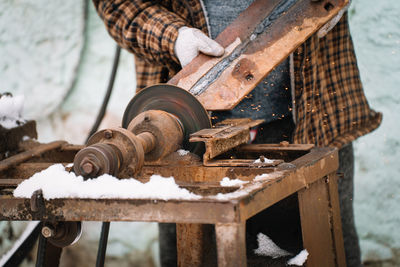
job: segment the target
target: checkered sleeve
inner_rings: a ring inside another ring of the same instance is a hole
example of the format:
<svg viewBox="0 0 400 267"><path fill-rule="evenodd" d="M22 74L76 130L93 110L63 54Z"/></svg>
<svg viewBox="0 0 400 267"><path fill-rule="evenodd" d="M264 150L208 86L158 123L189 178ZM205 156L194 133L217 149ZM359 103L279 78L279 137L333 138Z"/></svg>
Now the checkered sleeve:
<svg viewBox="0 0 400 267"><path fill-rule="evenodd" d="M93 0L95 6L98 13L104 22L108 32L115 41L123 48L133 53L137 56L150 63L160 64L174 68L180 63L174 53L174 44L178 34L178 29L186 24L185 20L176 14L167 10L165 6L157 1L101 0Z"/></svg>

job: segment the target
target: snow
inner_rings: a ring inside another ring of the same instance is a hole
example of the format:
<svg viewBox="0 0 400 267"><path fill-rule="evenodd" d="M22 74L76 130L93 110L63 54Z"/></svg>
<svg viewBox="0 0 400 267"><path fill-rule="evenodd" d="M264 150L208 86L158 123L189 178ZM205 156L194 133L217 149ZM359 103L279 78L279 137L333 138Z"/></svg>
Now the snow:
<svg viewBox="0 0 400 267"><path fill-rule="evenodd" d="M251 183L239 189L229 193L218 193L217 195L209 196L209 198L218 200L222 201L231 200L237 198L242 197L246 195L259 187L261 183L274 179L282 175L282 172L275 172L273 173L257 175L251 182L250 180Z"/></svg>
<svg viewBox="0 0 400 267"><path fill-rule="evenodd" d="M248 183L248 181L243 181L239 179L230 179L229 177L225 177L220 181L220 185L223 186L240 186L244 184Z"/></svg>
<svg viewBox="0 0 400 267"><path fill-rule="evenodd" d="M19 247L22 243L31 233L34 229L39 223L40 222L35 221L34 222L30 222L27 226L24 231L20 236L14 243L11 249L6 252L8 253L3 254L3 255L0 260L0 266L3 266Z"/></svg>
<svg viewBox="0 0 400 267"><path fill-rule="evenodd" d="M264 158L263 162L260 158L259 158L254 161L254 163L264 163L269 164L274 162L274 160L269 159L265 157Z"/></svg>
<svg viewBox="0 0 400 267"><path fill-rule="evenodd" d="M126 179L119 179L107 174L102 175L94 179L84 180L82 176L77 176L73 173L67 172L62 164L55 164L44 170L35 174L30 178L22 182L14 191L14 197L25 198L30 198L35 190L42 189L44 198L46 199L67 198L78 198L101 199L109 198L130 199L158 199L162 200L175 199L198 199L202 197L192 193L185 189L179 187L175 182L174 177L165 178L158 175L151 176L150 181L146 183L142 183L134 178Z"/></svg>
<svg viewBox="0 0 400 267"><path fill-rule="evenodd" d="M5 128L10 129L18 126L24 123L25 121L22 117L23 106L24 102L24 97L23 95L11 96L6 95L2 95L0 98L0 125L4 127Z"/></svg>
<svg viewBox="0 0 400 267"><path fill-rule="evenodd" d="M31 138L30 136L25 136L27 135L23 136L22 140L25 141L31 140L35 140L35 138Z"/></svg>
<svg viewBox="0 0 400 267"><path fill-rule="evenodd" d="M282 249L278 246L266 235L260 232L257 236L258 248L254 250L255 255L263 256L272 257L273 259L292 255L291 253L283 249ZM309 255L308 250L304 249L297 255L289 260L288 260L287 264L289 265L293 265L302 266L307 259L308 255Z"/></svg>
<svg viewBox="0 0 400 267"><path fill-rule="evenodd" d="M274 179L277 177L282 175L282 172L277 171L272 173L267 173L259 175L257 175L254 179L254 181L264 181L262 182Z"/></svg>
<svg viewBox="0 0 400 267"><path fill-rule="evenodd" d="M177 151L180 156L184 156L188 154L189 152L189 151L182 149L181 149L177 150Z"/></svg>
<svg viewBox="0 0 400 267"><path fill-rule="evenodd" d="M297 255L293 258L288 261L287 264L289 265L293 265L302 266L305 262L307 259L309 254L307 250L305 249L304 249Z"/></svg>
<svg viewBox="0 0 400 267"><path fill-rule="evenodd" d="M266 256L270 257L275 258L283 257L291 255L289 252L278 247L268 236L261 233L257 234L258 248L254 250L254 254L261 256Z"/></svg>

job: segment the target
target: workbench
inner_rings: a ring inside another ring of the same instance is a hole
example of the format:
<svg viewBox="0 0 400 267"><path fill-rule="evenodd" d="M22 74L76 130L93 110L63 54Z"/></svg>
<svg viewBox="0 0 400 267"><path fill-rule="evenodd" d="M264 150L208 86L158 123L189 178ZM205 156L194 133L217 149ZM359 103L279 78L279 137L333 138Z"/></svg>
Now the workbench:
<svg viewBox="0 0 400 267"><path fill-rule="evenodd" d="M81 221L108 221L177 222L178 262L180 266L201 266L203 259L202 250L208 246L202 237L202 224L215 224L215 231L218 266L246 266L246 247L245 232L246 220L289 196L297 196L300 216L303 247L309 252L306 266L345 266L345 260L342 235L337 186L338 152L333 148L316 148L311 145L266 145L241 145L235 152L248 159L232 159L229 167L225 160L215 161L209 164L215 166L204 166L201 161L193 161L193 158L174 160L163 166L145 165L137 178L146 181L153 173L166 177L174 176L178 185L205 197L195 200L118 199L53 199L35 203L35 199L13 198L12 188L35 172L57 162L70 162L75 154L83 146L75 146L62 142L54 142L50 144L40 145L30 148L31 159L2 171L1 177L0 220ZM223 177L236 178L249 182L241 187L237 186L223 187L218 183ZM271 164L258 165L253 163L259 154L277 160ZM224 193L223 197L215 197L219 193ZM253 166L245 166L250 160ZM33 154L32 150L41 151ZM262 179L253 180L257 176Z"/></svg>

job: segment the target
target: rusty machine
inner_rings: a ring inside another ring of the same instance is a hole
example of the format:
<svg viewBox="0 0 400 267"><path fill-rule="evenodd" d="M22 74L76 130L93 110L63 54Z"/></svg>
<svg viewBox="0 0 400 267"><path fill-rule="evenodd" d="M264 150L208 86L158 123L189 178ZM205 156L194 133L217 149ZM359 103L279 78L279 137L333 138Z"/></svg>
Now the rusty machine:
<svg viewBox="0 0 400 267"><path fill-rule="evenodd" d="M215 39L227 49L223 58L210 58L201 54L167 83L152 86L141 91L130 101L123 116L122 127L102 130L92 135L85 146L76 146L59 141L48 144L23 144L20 153L0 161L1 184L0 207L0 220L39 220L43 222L42 235L48 238L52 245L47 245L49 250L71 244L80 233L80 221L148 221L177 223L178 266L200 266L205 263L204 252L209 244L204 224L215 224L216 253L218 266L247 266L246 253L245 230L246 220L289 196L297 196L301 223L301 238L303 246L310 253L306 266L345 266L337 190L336 170L338 166L337 151L331 148L317 148L312 145L298 145L289 143L252 145L248 143L250 129L262 122L244 118L227 120L212 126L207 111L231 109L247 94L276 66L311 35L338 13L349 2L344 0L325 0L317 1L305 0L269 1L257 0L245 11L223 32ZM179 185L203 197L198 200L114 199L62 199L44 200L39 189L30 199L14 198L11 193L14 186L37 171L44 169L55 162L73 162L73 172L87 178L93 178L105 173L121 178L134 177L145 182L153 173L166 177L173 176ZM223 177L236 178L249 182L243 185L223 187L218 183ZM54 261L44 258L42 263L49 265L58 264L58 258ZM185 155L179 155L178 148L191 152ZM223 198L215 197L219 193L225 194Z"/></svg>

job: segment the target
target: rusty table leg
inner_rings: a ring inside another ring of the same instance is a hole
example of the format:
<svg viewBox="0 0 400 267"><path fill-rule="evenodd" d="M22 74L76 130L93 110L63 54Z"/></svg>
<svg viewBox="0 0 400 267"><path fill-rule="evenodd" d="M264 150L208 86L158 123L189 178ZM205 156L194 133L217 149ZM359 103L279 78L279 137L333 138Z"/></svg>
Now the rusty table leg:
<svg viewBox="0 0 400 267"><path fill-rule="evenodd" d="M245 222L240 223L225 223L227 224L220 223L216 224L215 227L217 247L218 265L219 267L238 266L247 266L246 251L246 242L245 238L246 234L245 227Z"/></svg>
<svg viewBox="0 0 400 267"><path fill-rule="evenodd" d="M309 252L307 262L307 266L345 266L343 244L340 221L340 213L338 199L337 184L335 188L336 178L336 174L332 174L326 178L313 183L307 188L298 192L300 214L304 248Z"/></svg>
<svg viewBox="0 0 400 267"><path fill-rule="evenodd" d="M215 243L213 236L213 225L207 224L177 224L176 228L177 236L177 257L178 266L189 266L193 267L208 266L206 267L216 266Z"/></svg>

